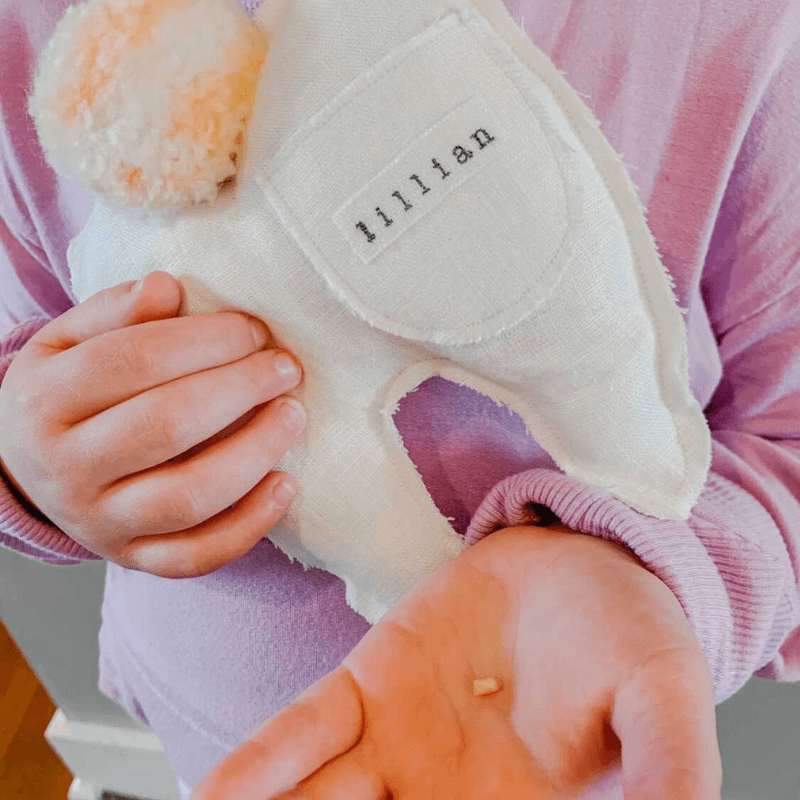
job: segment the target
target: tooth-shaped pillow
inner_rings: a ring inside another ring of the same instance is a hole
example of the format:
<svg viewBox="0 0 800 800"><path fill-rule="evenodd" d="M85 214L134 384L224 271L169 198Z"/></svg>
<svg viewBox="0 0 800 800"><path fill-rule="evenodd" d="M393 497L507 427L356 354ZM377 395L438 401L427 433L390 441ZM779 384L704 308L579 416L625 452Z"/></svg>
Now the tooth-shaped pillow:
<svg viewBox="0 0 800 800"><path fill-rule="evenodd" d="M433 375L471 387L513 410L567 475L608 492L635 510L659 519L686 520L711 467L711 439L704 416L688 385L687 330L627 170L575 90L514 23L500 0L407 0L402 4L364 0L288 0L281 13L268 1L252 22L269 37L268 52L257 82L237 179L209 201L174 209L142 208L106 197L98 201L85 228L68 249L72 286L80 301L107 287L163 269L185 286L187 315L237 308L267 321L278 343L294 352L305 366L304 400L310 416L306 434L277 467L297 477L300 492L271 539L288 556L343 578L349 605L374 624L399 597L465 546L435 506L405 449L391 417L403 396ZM226 0L178 3L210 32ZM177 72L164 66L159 91L176 87ZM174 23L172 37L188 36L186 25Z"/></svg>

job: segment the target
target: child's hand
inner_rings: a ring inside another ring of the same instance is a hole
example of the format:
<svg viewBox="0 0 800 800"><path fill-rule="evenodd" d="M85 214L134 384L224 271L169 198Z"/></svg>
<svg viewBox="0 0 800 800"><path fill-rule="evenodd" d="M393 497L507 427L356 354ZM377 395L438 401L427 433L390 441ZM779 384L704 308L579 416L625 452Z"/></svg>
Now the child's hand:
<svg viewBox="0 0 800 800"><path fill-rule="evenodd" d="M374 626L334 672L317 682L217 766L193 793L192 800L264 800L279 796L307 800L431 800L438 797L465 800L537 800L574 797L621 759L626 800L720 800L722 777L711 676L700 647L674 594L623 547L558 526L514 528L496 532L436 571ZM483 698L473 695L473 680L484 676L500 677L504 689Z"/></svg>
<svg viewBox="0 0 800 800"><path fill-rule="evenodd" d="M282 377L277 371L278 350L262 350L271 341L266 325L243 314L231 312L180 318L181 285L166 272L148 275L140 292L131 293L133 281L100 292L46 325L16 354L0 388L0 464L24 499L85 548L125 567L173 579L208 574L249 551L273 527L286 510L273 500L273 490L283 477L294 487L293 478L269 470L282 459L305 425L287 427L283 400L263 405L299 385L301 375Z"/></svg>

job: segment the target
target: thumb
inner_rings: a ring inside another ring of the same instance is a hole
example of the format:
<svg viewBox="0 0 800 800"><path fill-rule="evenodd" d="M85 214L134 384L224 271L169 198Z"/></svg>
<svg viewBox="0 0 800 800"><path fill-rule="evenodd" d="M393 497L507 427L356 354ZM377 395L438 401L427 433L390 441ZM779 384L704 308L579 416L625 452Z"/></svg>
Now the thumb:
<svg viewBox="0 0 800 800"><path fill-rule="evenodd" d="M625 800L721 800L722 768L718 742L712 678L703 654L679 648L660 651L637 668L616 693L611 725L622 744L622 772Z"/></svg>
<svg viewBox="0 0 800 800"><path fill-rule="evenodd" d="M135 287L136 281L129 281L101 291L68 310L50 322L35 334L30 341L45 345L52 350L64 351L102 334L141 323L177 316L183 299L182 285L167 272L157 271L146 275L140 287Z"/></svg>
<svg viewBox="0 0 800 800"><path fill-rule="evenodd" d="M330 761L351 748L360 740L363 728L363 708L359 689L347 668L339 667L308 688L296 700L265 723L243 744L216 766L204 779L191 795L191 800L229 800L241 798L260 800L272 797L289 790Z"/></svg>

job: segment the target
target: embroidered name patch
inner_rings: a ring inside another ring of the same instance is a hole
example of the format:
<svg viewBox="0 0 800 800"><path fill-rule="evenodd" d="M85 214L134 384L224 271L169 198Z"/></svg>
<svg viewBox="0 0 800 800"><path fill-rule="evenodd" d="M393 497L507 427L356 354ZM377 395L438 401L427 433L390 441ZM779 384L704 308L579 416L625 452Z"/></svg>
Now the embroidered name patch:
<svg viewBox="0 0 800 800"><path fill-rule="evenodd" d="M500 121L474 96L456 108L416 140L377 174L371 181L336 212L333 218L337 226L364 263L369 263L420 220L432 212L443 200L491 162L504 147Z"/></svg>
<svg viewBox="0 0 800 800"><path fill-rule="evenodd" d="M500 66L498 48L503 46L487 21L459 2L459 13L446 14L416 36L403 42L358 74L301 125L265 162L259 183L281 221L338 299L373 327L410 340L449 344L469 344L500 334L543 306L563 275L584 230L582 173L578 165L580 153L557 128L562 114L546 86L533 72Z"/></svg>

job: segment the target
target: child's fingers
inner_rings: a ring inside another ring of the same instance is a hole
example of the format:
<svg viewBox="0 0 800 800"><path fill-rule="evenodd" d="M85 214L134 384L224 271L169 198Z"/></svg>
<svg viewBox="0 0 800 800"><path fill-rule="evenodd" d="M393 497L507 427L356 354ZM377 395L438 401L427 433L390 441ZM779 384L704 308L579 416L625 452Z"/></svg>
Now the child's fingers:
<svg viewBox="0 0 800 800"><path fill-rule="evenodd" d="M64 426L73 426L154 388L166 386L179 395L173 400L182 407L182 389L173 385L179 382L185 388L188 380L205 371L227 367L262 351L270 340L269 330L263 322L239 312L221 312L183 317L168 312L159 319L143 319L144 311L159 307L159 294L151 292L146 303L142 298L130 307L143 311L129 327L115 329L80 343L46 361L43 367L41 381L59 386L58 422ZM84 333L94 329L95 321L81 318ZM148 280L159 287L152 276ZM98 320L98 326L110 320ZM218 388L216 393L224 393L224 389ZM257 328L259 337L253 334Z"/></svg>
<svg viewBox="0 0 800 800"><path fill-rule="evenodd" d="M182 300L182 287L174 277L164 271L156 271L144 279L147 283L147 293L132 291L137 281L129 281L101 291L57 317L35 334L31 340L54 350L63 351L103 334L145 322L177 316Z"/></svg>
<svg viewBox="0 0 800 800"><path fill-rule="evenodd" d="M210 574L249 552L277 523L287 510L287 506L279 504L275 496L275 488L286 480L292 488L297 487L294 479L283 473L271 473L235 505L192 530L136 538L125 547L121 556L116 561L127 568L146 572L160 577L172 579L192 578Z"/></svg>
<svg viewBox="0 0 800 800"><path fill-rule="evenodd" d="M235 504L239 504L279 464L306 426L302 418L297 424L287 411L303 408L296 401L283 396L262 407L246 425L228 437L206 447L189 459L181 462L167 462L146 472L129 476L108 488L99 504L106 519L126 521L127 528L118 532L118 537L127 543L131 531L147 531L146 535L126 545L126 557L140 546L137 542L161 535L173 537L173 541L193 542L201 534L209 550L220 548L217 538L231 537L224 525L239 522L239 513L253 516L247 527L262 526L266 521L254 498L248 500L233 518L227 520L221 516ZM269 529L260 527L261 535L266 535Z"/></svg>
<svg viewBox="0 0 800 800"><path fill-rule="evenodd" d="M702 655L680 649L672 649L661 653L637 671L627 683L617 692L612 720L612 727L622 743L623 786L626 800L721 800L722 768L716 728L716 718L711 678Z"/></svg>
<svg viewBox="0 0 800 800"><path fill-rule="evenodd" d="M178 379L137 395L77 424L65 433L65 448L93 467L95 483L113 491L116 481L127 481L136 474L175 460L186 461L189 453L199 452L220 439L223 431L231 435L246 424L241 420L252 419L262 406L272 402L297 386L300 376L286 377L279 372L281 351L258 351L240 360ZM280 419L276 418L253 445L261 451L272 450L276 460L283 457L285 450L274 451L284 443ZM285 439L286 450L294 439ZM267 474L265 468L257 478ZM186 526L171 528L178 531Z"/></svg>
<svg viewBox="0 0 800 800"><path fill-rule="evenodd" d="M359 689L349 672L342 666L315 683L299 696L296 701L266 722L241 746L220 763L202 782L191 796L191 800L227 800L241 797L250 800L267 800L290 790L328 762L352 748L361 738L363 727L363 714Z"/></svg>

